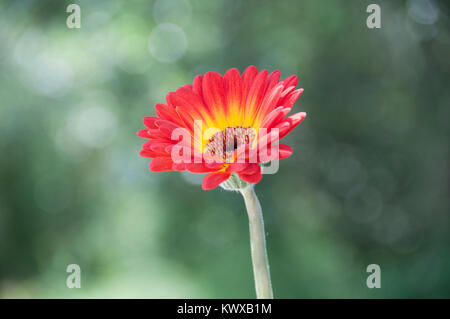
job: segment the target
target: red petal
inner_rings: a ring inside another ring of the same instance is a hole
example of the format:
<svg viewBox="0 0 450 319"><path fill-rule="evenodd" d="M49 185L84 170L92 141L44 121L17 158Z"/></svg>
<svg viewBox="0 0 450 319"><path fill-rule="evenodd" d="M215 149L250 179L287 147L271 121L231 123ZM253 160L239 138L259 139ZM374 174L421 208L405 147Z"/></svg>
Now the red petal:
<svg viewBox="0 0 450 319"><path fill-rule="evenodd" d="M306 118L306 113L304 112L301 112L294 114L286 118L275 127L280 129L279 130L280 139L282 138L292 131L299 123L303 121L304 118Z"/></svg>
<svg viewBox="0 0 450 319"><path fill-rule="evenodd" d="M137 136L144 138L151 138L149 134L148 129L141 129L143 130L139 130L137 133Z"/></svg>
<svg viewBox="0 0 450 319"><path fill-rule="evenodd" d="M150 145L150 150L163 154L169 154L167 155L171 154L167 152L167 147L173 147L173 144L167 143L154 143Z"/></svg>
<svg viewBox="0 0 450 319"><path fill-rule="evenodd" d="M281 94L280 97L282 100L285 97L295 89L295 87L293 86L289 86L291 87L286 88L286 85L285 88Z"/></svg>
<svg viewBox="0 0 450 319"><path fill-rule="evenodd" d="M271 153L266 156L262 156L262 154L260 154L261 156L259 160L262 162L267 162L276 160L280 160L284 158L288 157L292 154L293 150L292 149L289 145L283 144L279 144L278 147L278 152L274 152L274 154ZM271 150L271 146L269 146L268 149Z"/></svg>
<svg viewBox="0 0 450 319"><path fill-rule="evenodd" d="M248 163L233 163L229 165L226 170L227 173L240 172L244 170L248 167Z"/></svg>
<svg viewBox="0 0 450 319"><path fill-rule="evenodd" d="M184 87L179 89L174 93L170 93L170 99L177 108L181 108L184 112L188 112L195 119L201 120L205 120L209 116L209 112L208 108L202 99L190 89Z"/></svg>
<svg viewBox="0 0 450 319"><path fill-rule="evenodd" d="M185 170L185 163L173 163L172 168L172 169L177 171L181 171Z"/></svg>
<svg viewBox="0 0 450 319"><path fill-rule="evenodd" d="M249 183L253 183L253 184L257 183L261 180L262 176L261 169L258 164L258 171L252 174L246 174L238 173L239 177L243 180Z"/></svg>
<svg viewBox="0 0 450 319"><path fill-rule="evenodd" d="M293 152L292 148L288 145L284 144L280 144L279 147L279 158L277 159L282 159L290 156Z"/></svg>
<svg viewBox="0 0 450 319"><path fill-rule="evenodd" d="M203 82L203 98L205 102L213 117L225 117L225 97L223 83L223 78L219 73L215 72L207 72L204 77Z"/></svg>
<svg viewBox="0 0 450 319"><path fill-rule="evenodd" d="M207 167L206 167L204 163L186 163L186 168L189 172L196 173L202 173L211 172L212 170L211 168Z"/></svg>
<svg viewBox="0 0 450 319"><path fill-rule="evenodd" d="M249 117L250 118L255 118L255 113L260 105L265 94L265 90L267 81L267 70L262 70L256 77L250 89L246 100L245 107L245 118Z"/></svg>
<svg viewBox="0 0 450 319"><path fill-rule="evenodd" d="M185 126L192 134L193 136L194 132L194 120L192 117L192 115L187 112L179 107L176 107L176 111L180 118L183 122Z"/></svg>
<svg viewBox="0 0 450 319"><path fill-rule="evenodd" d="M155 124L158 128L162 136L163 136L167 139L171 140L172 132L175 129L180 128L180 126L175 124L172 122L166 120L162 120L160 119L156 121L155 120Z"/></svg>
<svg viewBox="0 0 450 319"><path fill-rule="evenodd" d="M150 150L141 150L139 153L140 156L148 158L152 158L157 157L162 155L160 154Z"/></svg>
<svg viewBox="0 0 450 319"><path fill-rule="evenodd" d="M153 139L146 142L142 145L142 149L145 150L149 150L156 151L152 149L153 146L159 144L169 144L166 141L162 140L157 140Z"/></svg>
<svg viewBox="0 0 450 319"><path fill-rule="evenodd" d="M253 164L248 164L245 170L241 171L242 174L248 175L252 175L259 172L260 171L260 167L259 164L255 163L251 163Z"/></svg>
<svg viewBox="0 0 450 319"><path fill-rule="evenodd" d="M202 87L203 75L199 75L195 77L193 83L193 92L201 98L202 98Z"/></svg>
<svg viewBox="0 0 450 319"><path fill-rule="evenodd" d="M298 77L294 75L293 75L283 80L283 81L286 88L292 86L296 87L296 86L298 83Z"/></svg>
<svg viewBox="0 0 450 319"><path fill-rule="evenodd" d="M155 129L156 127L154 123L154 122L159 119L156 117L147 116L143 118L143 121L144 125L148 127L148 128Z"/></svg>
<svg viewBox="0 0 450 319"><path fill-rule="evenodd" d="M275 71L271 73L268 77L267 82L268 82L266 91L268 92L269 91L278 83L280 79L281 73L279 70L275 70Z"/></svg>
<svg viewBox="0 0 450 319"><path fill-rule="evenodd" d="M292 107L295 103L298 98L303 92L305 90L301 89L298 89L288 94L284 99L280 100L279 104L286 107Z"/></svg>
<svg viewBox="0 0 450 319"><path fill-rule="evenodd" d="M202 187L203 190L208 190L213 189L220 185L223 182L229 178L231 174L230 173L220 172L213 172L206 175L203 180Z"/></svg>
<svg viewBox="0 0 450 319"><path fill-rule="evenodd" d="M168 157L156 157L150 162L149 167L151 171L156 172L168 171L172 170L172 164L173 164L172 160Z"/></svg>
<svg viewBox="0 0 450 319"><path fill-rule="evenodd" d="M179 124L181 123L180 119L173 106L158 103L155 106L156 113L161 120L162 119L170 121Z"/></svg>
<svg viewBox="0 0 450 319"><path fill-rule="evenodd" d="M261 127L266 128L270 128L273 126L275 126L290 112L291 108L286 108L282 106L279 106L267 115L264 121L261 126Z"/></svg>
<svg viewBox="0 0 450 319"><path fill-rule="evenodd" d="M283 86L280 84L272 89L271 91L267 93L258 112L258 114L255 120L257 123L261 121L262 122L265 117L275 108L279 99Z"/></svg>
<svg viewBox="0 0 450 319"><path fill-rule="evenodd" d="M233 68L233 69L228 70L224 76L224 88L226 96L227 101L227 105L230 109L229 112L238 112L242 110L240 110L242 98L242 83L240 75L237 69Z"/></svg>
<svg viewBox="0 0 450 319"><path fill-rule="evenodd" d="M245 103L247 96L256 76L257 76L258 72L256 67L254 66L250 66L243 72L242 77L242 86L243 102Z"/></svg>

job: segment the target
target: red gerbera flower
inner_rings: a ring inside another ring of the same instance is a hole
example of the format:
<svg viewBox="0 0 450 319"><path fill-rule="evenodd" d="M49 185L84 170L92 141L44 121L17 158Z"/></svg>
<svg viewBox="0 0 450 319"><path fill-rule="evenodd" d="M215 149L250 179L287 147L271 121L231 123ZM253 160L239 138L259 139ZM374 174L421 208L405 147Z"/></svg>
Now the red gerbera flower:
<svg viewBox="0 0 450 319"><path fill-rule="evenodd" d="M262 176L260 163L281 159L291 155L292 149L288 145L276 143L285 136L306 117L306 113L302 112L287 116L303 89L295 89L299 78L294 75L280 81L280 71L276 70L269 75L266 69L259 72L256 67L250 66L241 75L236 68L228 70L223 77L219 73L211 72L195 77L192 85L185 85L166 96L167 104L155 104L157 117L147 116L143 121L147 128L139 131L138 136L149 139L142 147L140 156L152 158L149 168L155 172L174 170L178 171L185 170L196 173L208 173L203 180L202 188L206 190L214 188L226 181L233 175L248 183L258 183ZM174 154L184 157L182 161L174 159ZM264 154L260 151L263 148L272 150ZM273 151L272 145L277 145L276 151Z"/></svg>

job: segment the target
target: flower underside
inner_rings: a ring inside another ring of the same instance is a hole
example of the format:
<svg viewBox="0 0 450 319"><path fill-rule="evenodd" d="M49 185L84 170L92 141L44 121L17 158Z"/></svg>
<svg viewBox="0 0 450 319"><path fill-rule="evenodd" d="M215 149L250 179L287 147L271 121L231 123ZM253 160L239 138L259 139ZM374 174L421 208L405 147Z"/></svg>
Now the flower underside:
<svg viewBox="0 0 450 319"><path fill-rule="evenodd" d="M275 71L270 74L265 70L259 71L254 66L250 66L241 75L237 69L230 69L222 76L214 71L196 77L191 85L184 86L166 96L166 104L156 104L156 117L148 116L143 119L147 128L139 131L138 136L148 139L143 145L140 156L152 158L149 169L156 172L173 170L178 171L185 170L195 173L207 173L203 181L202 189L212 189L227 180L233 174L247 183L258 183L262 177L260 163L281 159L291 155L292 149L286 144L277 144L285 136L307 116L302 112L287 116L303 89L295 89L298 79L294 75L280 81L280 71ZM180 144L183 148L184 157L182 161L176 160L174 152ZM177 129L182 129L189 139L173 138ZM276 144L276 152L272 151L269 156L263 156L261 149L269 149ZM200 153L200 162L195 155Z"/></svg>

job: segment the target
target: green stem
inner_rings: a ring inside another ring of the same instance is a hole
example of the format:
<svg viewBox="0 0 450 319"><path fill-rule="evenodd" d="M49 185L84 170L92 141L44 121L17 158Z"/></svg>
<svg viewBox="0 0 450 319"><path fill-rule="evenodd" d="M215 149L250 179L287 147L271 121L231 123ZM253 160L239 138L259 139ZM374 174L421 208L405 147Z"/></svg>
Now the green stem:
<svg viewBox="0 0 450 319"><path fill-rule="evenodd" d="M269 269L269 265L266 247L264 224L261 206L252 185L240 190L240 191L244 198L249 220L251 251L255 284L256 293L257 299L273 299L273 295Z"/></svg>

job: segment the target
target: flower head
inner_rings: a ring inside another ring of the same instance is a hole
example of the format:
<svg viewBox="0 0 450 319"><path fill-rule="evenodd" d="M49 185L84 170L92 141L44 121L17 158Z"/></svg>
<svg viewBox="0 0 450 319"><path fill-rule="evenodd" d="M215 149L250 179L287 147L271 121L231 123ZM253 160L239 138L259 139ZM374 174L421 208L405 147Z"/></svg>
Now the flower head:
<svg viewBox="0 0 450 319"><path fill-rule="evenodd" d="M248 183L257 183L262 179L261 163L274 161L290 156L293 150L287 144L277 144L285 136L306 117L306 113L302 112L287 116L303 89L296 89L298 78L294 75L280 81L280 71L275 71L270 74L266 70L258 71L256 67L250 66L241 75L237 69L230 69L223 76L215 72L208 72L204 75L198 75L191 84L183 86L166 96L166 104L156 104L156 117L150 116L144 117L143 121L146 127L138 132L138 136L148 139L142 146L140 156L152 158L149 167L153 172L186 170L195 173L207 173L203 180L202 189L213 189L233 176Z"/></svg>

